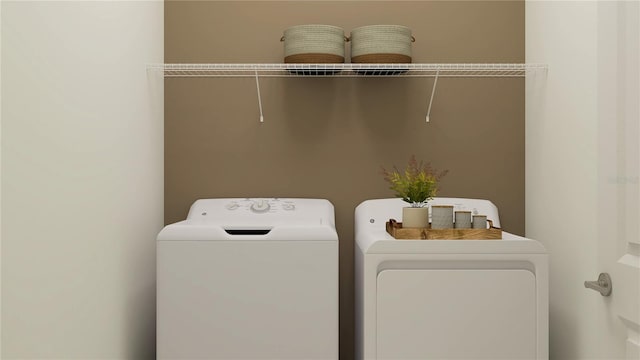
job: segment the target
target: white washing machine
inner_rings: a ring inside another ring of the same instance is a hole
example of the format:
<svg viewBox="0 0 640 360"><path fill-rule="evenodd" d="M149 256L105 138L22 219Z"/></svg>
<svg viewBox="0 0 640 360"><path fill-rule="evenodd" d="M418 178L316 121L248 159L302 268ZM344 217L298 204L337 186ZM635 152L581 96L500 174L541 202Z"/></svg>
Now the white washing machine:
<svg viewBox="0 0 640 360"><path fill-rule="evenodd" d="M199 199L192 205L186 220L166 226L157 236L157 358L162 359L338 359L338 238L335 228L334 209L330 201L317 199L277 199Z"/></svg>
<svg viewBox="0 0 640 360"><path fill-rule="evenodd" d="M392 218L400 221L405 202L400 199L367 200L358 206L355 213L356 333L356 359L416 360L440 359L548 359L548 256L545 249L539 242L504 232L502 240L396 240L385 231L385 222ZM455 210L469 210L477 214L487 215L496 227L500 226L497 209L490 201L458 198L436 198L429 204L454 205Z"/></svg>

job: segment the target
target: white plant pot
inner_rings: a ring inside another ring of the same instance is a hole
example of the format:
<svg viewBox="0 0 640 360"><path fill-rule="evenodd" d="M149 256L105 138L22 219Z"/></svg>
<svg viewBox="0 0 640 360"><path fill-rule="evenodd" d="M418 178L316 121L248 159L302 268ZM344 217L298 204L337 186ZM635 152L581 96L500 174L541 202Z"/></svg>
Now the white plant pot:
<svg viewBox="0 0 640 360"><path fill-rule="evenodd" d="M402 224L403 228L427 228L429 223L428 211L428 207L404 207L403 210Z"/></svg>

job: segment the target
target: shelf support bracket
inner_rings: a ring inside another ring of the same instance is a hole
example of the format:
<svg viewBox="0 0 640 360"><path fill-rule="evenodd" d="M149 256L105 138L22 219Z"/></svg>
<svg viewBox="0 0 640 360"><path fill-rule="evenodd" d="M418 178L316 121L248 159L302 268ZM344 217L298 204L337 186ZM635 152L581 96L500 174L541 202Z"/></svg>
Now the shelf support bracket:
<svg viewBox="0 0 640 360"><path fill-rule="evenodd" d="M426 122L429 123L430 121L430 115L432 107L432 104L436 88L440 70L438 69L436 73L434 82L432 90L431 97L429 103L428 109L426 117Z"/></svg>
<svg viewBox="0 0 640 360"><path fill-rule="evenodd" d="M263 124L264 120L262 106L260 89L258 72L259 71L255 70L255 76L257 92L258 101L260 116L259 120L261 124L262 122Z"/></svg>

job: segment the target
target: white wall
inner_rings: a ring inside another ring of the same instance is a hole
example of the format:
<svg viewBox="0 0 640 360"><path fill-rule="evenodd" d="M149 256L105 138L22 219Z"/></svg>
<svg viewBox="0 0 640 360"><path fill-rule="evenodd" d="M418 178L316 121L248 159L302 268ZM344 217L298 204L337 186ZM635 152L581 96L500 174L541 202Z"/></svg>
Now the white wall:
<svg viewBox="0 0 640 360"><path fill-rule="evenodd" d="M163 224L163 82L159 74L147 74L146 63L163 63L163 5L162 1L88 2L25 2L1 1L2 69L2 188L2 358L152 359L155 354L155 236Z"/></svg>
<svg viewBox="0 0 640 360"><path fill-rule="evenodd" d="M596 317L588 316L596 306L597 297L585 293L583 281L597 277L597 195L597 90L597 2L526 1L526 62L547 63L550 69L546 78L540 76L527 79L526 110L526 191L526 236L542 241L550 253L550 355L552 359L579 359L596 356L598 344L595 326Z"/></svg>

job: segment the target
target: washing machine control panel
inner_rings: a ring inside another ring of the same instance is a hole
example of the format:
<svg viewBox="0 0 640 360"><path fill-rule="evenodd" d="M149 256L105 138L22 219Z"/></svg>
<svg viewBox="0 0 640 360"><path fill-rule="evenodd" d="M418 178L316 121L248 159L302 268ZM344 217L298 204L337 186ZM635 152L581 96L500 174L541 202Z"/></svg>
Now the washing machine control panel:
<svg viewBox="0 0 640 360"><path fill-rule="evenodd" d="M265 230L274 231L286 227L292 227L296 231L287 232L288 236L294 236L306 226L326 226L335 228L335 218L333 205L327 199L295 198L216 198L212 199L198 199L191 206L185 222L182 226L191 224L203 225L202 231L212 231L207 227L222 227L224 231L231 230Z"/></svg>
<svg viewBox="0 0 640 360"><path fill-rule="evenodd" d="M243 199L231 199L223 206L227 211L234 212L249 212L258 214L286 212L291 212L296 210L296 205L295 201L291 199L269 198L247 198Z"/></svg>

